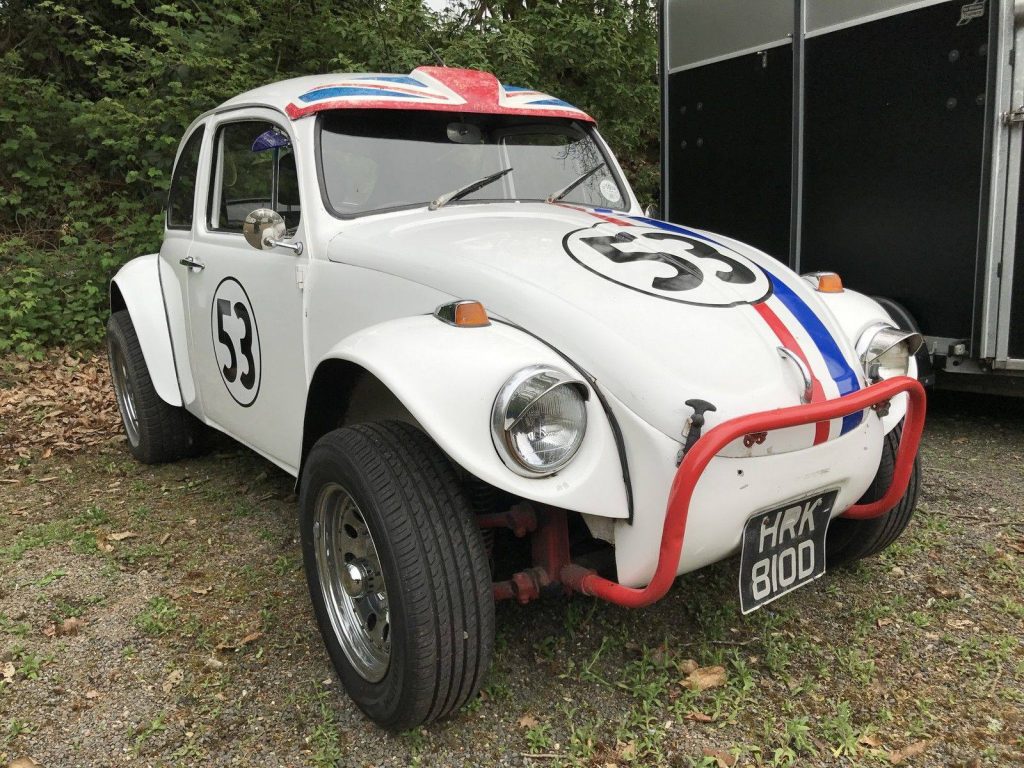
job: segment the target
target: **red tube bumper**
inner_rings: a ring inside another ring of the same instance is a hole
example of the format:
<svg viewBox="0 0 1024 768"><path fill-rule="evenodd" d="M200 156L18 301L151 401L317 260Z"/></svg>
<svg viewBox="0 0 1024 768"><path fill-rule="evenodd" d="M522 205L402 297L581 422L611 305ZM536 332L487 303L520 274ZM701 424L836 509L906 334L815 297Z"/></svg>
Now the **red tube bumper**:
<svg viewBox="0 0 1024 768"><path fill-rule="evenodd" d="M880 516L895 506L906 491L923 429L926 404L925 392L920 382L908 377L900 377L876 384L837 399L741 416L723 422L706 433L692 446L677 471L669 494L658 562L654 576L648 585L642 588L626 587L579 566L570 565L562 569L561 579L569 588L627 607L642 607L657 601L667 593L675 578L682 549L690 502L695 488L707 465L729 443L746 435L836 419L886 402L896 395L905 392L908 396L907 409L892 482L885 494L875 502L851 506L843 515L848 518L866 519Z"/></svg>

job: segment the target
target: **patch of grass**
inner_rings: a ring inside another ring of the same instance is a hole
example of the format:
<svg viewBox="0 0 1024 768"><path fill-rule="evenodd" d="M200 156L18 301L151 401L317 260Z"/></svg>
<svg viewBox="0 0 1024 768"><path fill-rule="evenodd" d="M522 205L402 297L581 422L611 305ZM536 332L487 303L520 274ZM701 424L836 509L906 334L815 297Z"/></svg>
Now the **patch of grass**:
<svg viewBox="0 0 1024 768"><path fill-rule="evenodd" d="M167 730L164 720L164 715L162 713L135 733L133 741L133 753L136 757L139 756L146 742L154 736Z"/></svg>
<svg viewBox="0 0 1024 768"><path fill-rule="evenodd" d="M346 756L340 737L340 731L335 714L330 705L331 700L337 692L317 686L312 695L312 702L317 711L318 721L308 737L308 741L312 751L312 763L319 768L335 768Z"/></svg>
<svg viewBox="0 0 1024 768"><path fill-rule="evenodd" d="M20 645L16 645L11 653L12 657L15 663L15 673L26 679L34 680L38 678L43 666L53 660L53 655L45 655L32 652Z"/></svg>
<svg viewBox="0 0 1024 768"><path fill-rule="evenodd" d="M4 747L9 747L20 735L32 735L37 729L29 723L14 718L6 722L4 729L4 733L2 742Z"/></svg>
<svg viewBox="0 0 1024 768"><path fill-rule="evenodd" d="M72 540L76 534L76 530L71 520L57 520L31 526L17 536L12 543L0 548L0 558L11 562L20 560L27 551L57 543L62 543Z"/></svg>
<svg viewBox="0 0 1024 768"><path fill-rule="evenodd" d="M170 599L162 596L157 596L149 600L144 608L136 618L135 623L145 633L158 636L167 633L174 625L179 615L179 611Z"/></svg>
<svg viewBox="0 0 1024 768"><path fill-rule="evenodd" d="M49 572L36 582L36 586L45 587L62 578L67 576L67 571L60 569Z"/></svg>
<svg viewBox="0 0 1024 768"><path fill-rule="evenodd" d="M27 622L15 621L5 614L0 612L0 632L22 638L26 636L30 630L30 626Z"/></svg>
<svg viewBox="0 0 1024 768"><path fill-rule="evenodd" d="M554 741L549 723L541 721L527 729L525 733L526 741L530 752L535 753L548 753L554 747Z"/></svg>

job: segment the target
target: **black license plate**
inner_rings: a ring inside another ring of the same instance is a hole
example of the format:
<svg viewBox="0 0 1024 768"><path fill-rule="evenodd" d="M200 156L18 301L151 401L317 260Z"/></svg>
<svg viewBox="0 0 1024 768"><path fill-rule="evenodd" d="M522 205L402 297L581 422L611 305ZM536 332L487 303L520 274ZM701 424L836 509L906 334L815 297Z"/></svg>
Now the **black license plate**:
<svg viewBox="0 0 1024 768"><path fill-rule="evenodd" d="M838 491L831 490L752 516L745 525L741 550L739 587L742 613L747 614L789 592L822 576L825 571L825 545L827 529Z"/></svg>

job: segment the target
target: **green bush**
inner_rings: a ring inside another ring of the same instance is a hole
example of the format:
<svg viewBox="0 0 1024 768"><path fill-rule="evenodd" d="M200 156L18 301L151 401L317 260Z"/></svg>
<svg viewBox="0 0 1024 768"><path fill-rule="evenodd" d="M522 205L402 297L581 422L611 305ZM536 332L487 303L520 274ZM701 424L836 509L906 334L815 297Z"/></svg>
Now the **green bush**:
<svg viewBox="0 0 1024 768"><path fill-rule="evenodd" d="M548 90L594 114L644 202L657 198L658 107L655 16L653 0L491 0L482 14L478 6L433 15L417 0L206 0L202 2L158 0L6 0L0 6L0 351L38 356L46 345L90 346L102 339L108 278L128 259L159 248L163 206L175 151L185 128L200 113L249 88L293 76L328 71L404 71L435 61L432 48L448 65L483 68L510 82Z"/></svg>

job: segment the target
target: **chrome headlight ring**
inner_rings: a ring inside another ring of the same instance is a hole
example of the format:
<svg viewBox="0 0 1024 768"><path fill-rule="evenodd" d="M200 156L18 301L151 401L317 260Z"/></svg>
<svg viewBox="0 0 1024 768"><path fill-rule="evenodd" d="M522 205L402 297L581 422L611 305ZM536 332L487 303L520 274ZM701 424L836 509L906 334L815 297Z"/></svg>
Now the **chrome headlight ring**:
<svg viewBox="0 0 1024 768"><path fill-rule="evenodd" d="M546 365L532 365L514 373L498 392L492 408L491 429L493 443L503 462L513 471L523 476L536 478L551 475L569 463L578 451L586 431L587 420L585 403L590 393L583 381L557 368Z"/></svg>
<svg viewBox="0 0 1024 768"><path fill-rule="evenodd" d="M919 333L903 331L887 324L880 323L867 328L861 335L856 345L856 349L868 380L873 382L904 375L909 372L910 360L923 344L923 338Z"/></svg>

